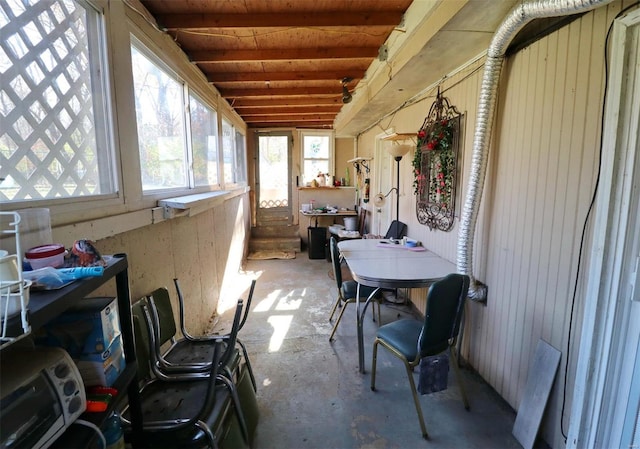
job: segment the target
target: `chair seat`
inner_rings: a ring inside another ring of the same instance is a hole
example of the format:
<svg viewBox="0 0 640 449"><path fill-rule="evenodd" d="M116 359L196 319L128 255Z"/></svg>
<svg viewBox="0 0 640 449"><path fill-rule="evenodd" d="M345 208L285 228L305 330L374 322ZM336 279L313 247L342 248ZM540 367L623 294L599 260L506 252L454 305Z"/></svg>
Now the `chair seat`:
<svg viewBox="0 0 640 449"><path fill-rule="evenodd" d="M143 416L143 422L186 420L198 414L206 397L207 381L173 382L169 384L161 381L154 381L146 386L141 393ZM164 431L143 432L145 443L154 448L194 448L207 447L207 440L203 431L194 425L177 432L173 431ZM229 413L231 404L229 392L225 386L216 385L216 400L212 411L206 415L207 420L206 425L213 431L216 438L220 441L223 425ZM127 412L123 417L130 419Z"/></svg>
<svg viewBox="0 0 640 449"><path fill-rule="evenodd" d="M344 298L348 300L356 297L358 283L355 281L346 281L342 283L342 293ZM370 287L362 285L360 287L360 298L368 298L371 293L377 288L373 287ZM379 289L375 296L377 298L381 296L381 292Z"/></svg>
<svg viewBox="0 0 640 449"><path fill-rule="evenodd" d="M197 343L186 340L179 340L170 348L168 352L163 355L164 359L173 364L191 364L196 363L207 364L211 363L214 348L214 344L211 342L207 342Z"/></svg>
<svg viewBox="0 0 640 449"><path fill-rule="evenodd" d="M384 325L378 328L376 336L379 339L393 347L399 352L410 362L416 359L418 351L417 341L423 326L423 322L415 320L406 319L402 319Z"/></svg>

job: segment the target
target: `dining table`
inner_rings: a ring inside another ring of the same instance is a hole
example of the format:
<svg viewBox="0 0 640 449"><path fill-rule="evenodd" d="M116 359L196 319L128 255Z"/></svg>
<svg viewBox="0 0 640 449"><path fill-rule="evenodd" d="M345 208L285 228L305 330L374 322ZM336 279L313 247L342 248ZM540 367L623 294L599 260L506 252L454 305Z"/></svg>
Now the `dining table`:
<svg viewBox="0 0 640 449"><path fill-rule="evenodd" d="M356 296L356 317L359 364L360 373L365 373L364 362L363 322L368 305L380 289L417 288L423 288L453 272L457 272L456 265L422 246L408 246L397 240L377 239L357 239L338 241L338 246L341 256L345 259L353 278L358 284ZM376 288L362 306L360 299L360 285Z"/></svg>

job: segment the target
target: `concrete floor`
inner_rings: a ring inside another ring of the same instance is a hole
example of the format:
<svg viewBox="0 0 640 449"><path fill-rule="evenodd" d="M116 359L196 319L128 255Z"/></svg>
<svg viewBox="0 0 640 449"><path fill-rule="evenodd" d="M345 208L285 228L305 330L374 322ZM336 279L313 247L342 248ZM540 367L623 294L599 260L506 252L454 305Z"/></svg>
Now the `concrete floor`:
<svg viewBox="0 0 640 449"><path fill-rule="evenodd" d="M378 352L377 392L370 391L371 350L377 326L368 310L365 328L365 360L367 373L361 374L358 369L354 305L349 306L332 344L328 340L332 325L328 320L330 309L335 299L335 282L327 276L331 265L323 260L309 260L305 252L290 260L251 260L247 262L245 276L258 278L250 316L241 332L241 338L248 348L258 386L258 401L261 414L253 449L356 448L522 448L511 433L516 413L477 375L466 369L462 370L471 407L470 411L464 410L456 381L450 371L449 388L445 391L420 397L430 440L423 440L404 368L399 361L382 348ZM382 308L382 323L411 315L407 307L392 304Z"/></svg>

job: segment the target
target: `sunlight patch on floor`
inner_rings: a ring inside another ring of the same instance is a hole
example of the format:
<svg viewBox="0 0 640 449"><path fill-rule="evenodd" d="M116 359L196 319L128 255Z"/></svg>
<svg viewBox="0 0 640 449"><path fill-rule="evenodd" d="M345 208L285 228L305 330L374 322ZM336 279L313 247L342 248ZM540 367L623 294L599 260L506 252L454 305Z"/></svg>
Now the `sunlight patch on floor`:
<svg viewBox="0 0 640 449"><path fill-rule="evenodd" d="M279 351L286 336L290 328L293 317L292 315L280 315L276 316L271 316L266 320L272 326L274 331L269 342L269 352L275 352Z"/></svg>

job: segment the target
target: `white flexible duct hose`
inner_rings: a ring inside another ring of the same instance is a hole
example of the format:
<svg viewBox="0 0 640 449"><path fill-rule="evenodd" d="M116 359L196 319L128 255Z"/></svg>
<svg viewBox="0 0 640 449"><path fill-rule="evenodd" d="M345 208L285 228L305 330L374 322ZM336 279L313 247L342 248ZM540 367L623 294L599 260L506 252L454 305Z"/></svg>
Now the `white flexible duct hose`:
<svg viewBox="0 0 640 449"><path fill-rule="evenodd" d="M614 0L537 0L518 4L509 13L498 28L488 48L476 117L471 168L465 201L460 220L458 239L457 266L458 272L471 276L469 298L476 301L485 302L487 297L487 286L476 280L473 275L473 250L476 224L485 178L499 79L505 53L510 43L518 32L528 23L534 19L569 15L588 11L612 2Z"/></svg>

